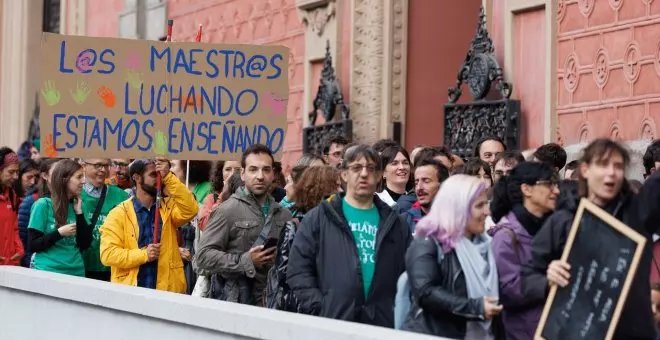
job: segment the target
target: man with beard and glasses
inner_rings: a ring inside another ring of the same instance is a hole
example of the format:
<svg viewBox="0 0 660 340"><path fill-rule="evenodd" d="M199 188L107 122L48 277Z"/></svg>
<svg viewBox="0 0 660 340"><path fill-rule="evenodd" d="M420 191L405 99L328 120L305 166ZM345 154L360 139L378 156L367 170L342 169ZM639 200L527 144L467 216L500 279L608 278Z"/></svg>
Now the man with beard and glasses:
<svg viewBox="0 0 660 340"><path fill-rule="evenodd" d="M128 159L111 159L111 165L110 177L106 179L106 184L113 185L117 186L123 190L130 189L131 187L131 182L129 172L129 163L130 163Z"/></svg>
<svg viewBox="0 0 660 340"><path fill-rule="evenodd" d="M89 278L104 281L110 281L110 269L101 262L100 255L100 234L99 229L112 209L128 198L128 194L117 186L105 184L105 181L109 172L110 163L108 159L98 158L86 159L82 162L85 176L85 181L81 195L83 215L90 226L93 226L92 238L92 242L90 246L83 254L83 258L85 265L86 277Z"/></svg>
<svg viewBox="0 0 660 340"><path fill-rule="evenodd" d="M160 158L155 161L136 159L129 167L129 173L135 185L135 196L123 202L111 211L101 229L101 242L100 253L103 264L110 266L112 271L111 282L178 293L186 293L186 282L183 269L183 263L178 246L176 229L191 221L198 213L198 204L193 195L170 170L170 161ZM156 186L158 173L162 179L161 197L156 242L154 242L157 187Z"/></svg>
<svg viewBox="0 0 660 340"><path fill-rule="evenodd" d="M214 281L210 297L231 302L264 306L265 302L263 298L267 280L267 274L274 262L277 240L286 223L292 219L292 215L287 209L280 206L269 193L274 180L274 161L271 150L264 145L256 144L251 146L243 153L241 161L241 177L245 185L239 188L225 201L212 212L199 242L199 248L194 257L193 265L197 273Z"/></svg>
<svg viewBox="0 0 660 340"><path fill-rule="evenodd" d="M416 166L414 171L415 191L417 200L408 211L401 215L407 221L414 235L416 225L419 220L427 214L436 195L443 181L449 177L449 170L439 161L432 159L422 159Z"/></svg>

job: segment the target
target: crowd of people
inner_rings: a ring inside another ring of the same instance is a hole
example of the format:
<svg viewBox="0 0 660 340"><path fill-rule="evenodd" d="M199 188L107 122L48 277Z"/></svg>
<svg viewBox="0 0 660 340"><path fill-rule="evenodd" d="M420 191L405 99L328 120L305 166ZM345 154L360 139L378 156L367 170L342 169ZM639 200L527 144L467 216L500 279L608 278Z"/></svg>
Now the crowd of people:
<svg viewBox="0 0 660 340"><path fill-rule="evenodd" d="M614 140L597 139L584 148L580 158L567 164L566 150L554 143L543 145L528 155L509 149L496 137L485 138L475 145L472 158L462 159L447 147L418 145L408 151L393 140L382 140L372 145L353 143L340 136L330 138L321 155L306 154L285 171L265 145L251 145L238 161L194 161L158 159L42 159L37 140L17 153L6 147L0 149L0 263L141 287L458 339L533 339L550 286L566 287L571 281L571 266L560 259L581 197L589 200L649 239L645 248L616 329L615 339L655 339L660 323L660 187L660 140L651 143L644 156L645 183L626 180L626 170L631 161L628 151Z"/></svg>

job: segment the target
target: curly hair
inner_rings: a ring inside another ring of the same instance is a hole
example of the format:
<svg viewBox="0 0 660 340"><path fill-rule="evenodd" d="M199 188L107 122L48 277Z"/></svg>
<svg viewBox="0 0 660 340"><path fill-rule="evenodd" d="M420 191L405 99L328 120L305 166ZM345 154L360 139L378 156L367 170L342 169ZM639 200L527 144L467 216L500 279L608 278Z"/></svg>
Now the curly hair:
<svg viewBox="0 0 660 340"><path fill-rule="evenodd" d="M297 209L304 212L309 210L318 205L321 200L337 191L339 178L339 172L336 168L329 166L308 167L303 173L299 180L294 184L295 200L295 204Z"/></svg>

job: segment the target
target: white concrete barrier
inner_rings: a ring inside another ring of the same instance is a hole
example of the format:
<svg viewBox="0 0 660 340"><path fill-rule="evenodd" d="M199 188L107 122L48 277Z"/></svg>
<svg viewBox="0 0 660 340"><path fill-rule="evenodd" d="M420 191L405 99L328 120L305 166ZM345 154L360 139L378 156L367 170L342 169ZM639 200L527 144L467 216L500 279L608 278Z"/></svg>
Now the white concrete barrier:
<svg viewBox="0 0 660 340"><path fill-rule="evenodd" d="M2 266L0 270L0 339L7 340L79 340L188 340L231 339L309 340L417 340L438 338L347 322L277 311L255 307L108 283L16 267Z"/></svg>

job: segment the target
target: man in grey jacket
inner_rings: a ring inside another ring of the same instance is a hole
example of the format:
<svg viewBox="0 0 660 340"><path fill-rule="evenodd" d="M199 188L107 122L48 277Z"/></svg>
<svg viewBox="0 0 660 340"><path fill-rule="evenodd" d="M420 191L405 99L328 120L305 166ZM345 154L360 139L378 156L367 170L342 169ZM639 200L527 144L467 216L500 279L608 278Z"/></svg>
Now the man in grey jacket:
<svg viewBox="0 0 660 340"><path fill-rule="evenodd" d="M197 273L201 275L212 276L213 297L226 301L263 306L263 294L266 283L268 270L272 266L275 255L276 247L269 242L277 239L286 222L292 219L291 213L276 202L268 193L274 179L273 165L274 161L271 151L265 146L256 144L249 147L242 156L241 165L241 175L245 185L238 189L228 200L224 202L212 213L199 243L199 250L194 257L194 266Z"/></svg>

